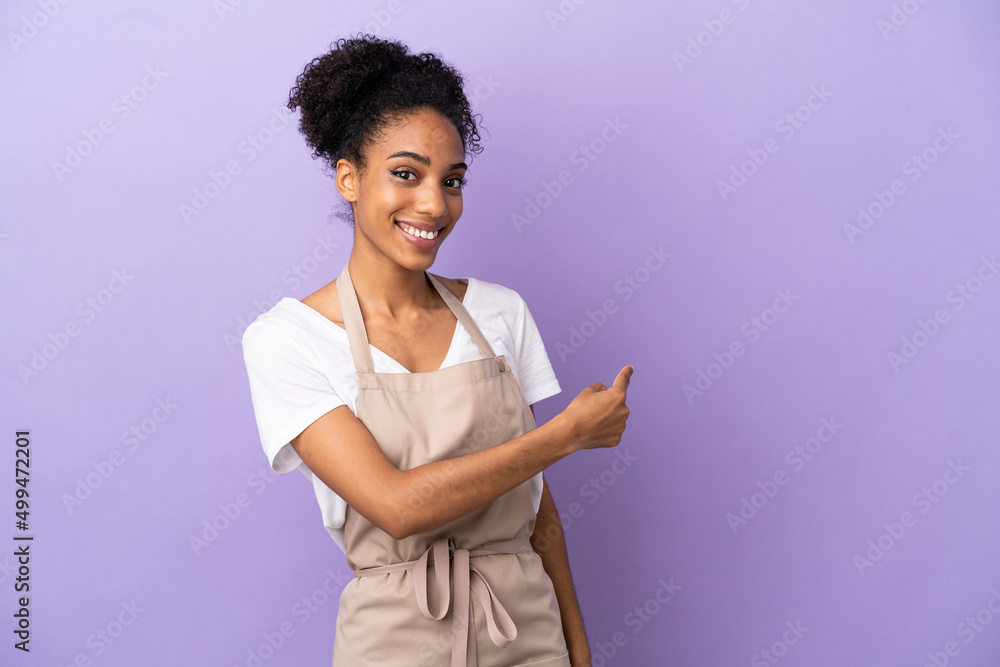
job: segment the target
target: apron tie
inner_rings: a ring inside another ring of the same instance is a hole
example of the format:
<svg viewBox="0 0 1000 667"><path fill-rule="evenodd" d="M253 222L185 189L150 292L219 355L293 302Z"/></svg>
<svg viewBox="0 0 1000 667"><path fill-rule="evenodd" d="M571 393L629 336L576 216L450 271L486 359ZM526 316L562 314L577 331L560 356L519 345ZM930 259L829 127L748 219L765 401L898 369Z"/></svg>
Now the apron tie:
<svg viewBox="0 0 1000 667"><path fill-rule="evenodd" d="M475 625L470 593L476 597L484 611L490 638L497 647L503 648L516 639L517 631L515 624L479 570L470 564L470 559L478 556L534 552L528 538L519 538L491 543L473 550L457 548L450 537L437 539L417 560L353 571L356 577L369 576L404 570L414 570L414 588L418 606L423 616L433 620L442 620L448 612L451 597L452 561L454 565L454 591L452 667L477 667L477 655L474 629ZM429 580L433 581L440 609L432 611L428 600ZM430 571L433 566L433 576Z"/></svg>

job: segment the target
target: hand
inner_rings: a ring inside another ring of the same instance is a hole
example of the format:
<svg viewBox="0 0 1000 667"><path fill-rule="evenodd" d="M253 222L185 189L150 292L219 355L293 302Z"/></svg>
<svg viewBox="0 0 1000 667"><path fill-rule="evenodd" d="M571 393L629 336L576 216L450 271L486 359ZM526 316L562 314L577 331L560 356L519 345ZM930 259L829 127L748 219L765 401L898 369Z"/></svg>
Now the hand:
<svg viewBox="0 0 1000 667"><path fill-rule="evenodd" d="M634 370L634 366L628 365L621 370L610 388L606 388L602 383L597 382L583 389L558 416L567 424L575 449L607 448L617 446L625 429L629 411L626 405L626 391Z"/></svg>

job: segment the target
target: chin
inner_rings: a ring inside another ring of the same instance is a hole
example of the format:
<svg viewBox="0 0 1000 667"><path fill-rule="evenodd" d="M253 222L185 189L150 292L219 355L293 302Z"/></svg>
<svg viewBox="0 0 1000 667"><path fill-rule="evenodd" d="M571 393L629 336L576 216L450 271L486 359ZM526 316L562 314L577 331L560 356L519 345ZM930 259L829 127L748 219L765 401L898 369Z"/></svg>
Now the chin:
<svg viewBox="0 0 1000 667"><path fill-rule="evenodd" d="M436 253L432 255L424 255L416 257L411 256L403 258L398 263L405 268L412 271L424 271L430 269L436 259Z"/></svg>

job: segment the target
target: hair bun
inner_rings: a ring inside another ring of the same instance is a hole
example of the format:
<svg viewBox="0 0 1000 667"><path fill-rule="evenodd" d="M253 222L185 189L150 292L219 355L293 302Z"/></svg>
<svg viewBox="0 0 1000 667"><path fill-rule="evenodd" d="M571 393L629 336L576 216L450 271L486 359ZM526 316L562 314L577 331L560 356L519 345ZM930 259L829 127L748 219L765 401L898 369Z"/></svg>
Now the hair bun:
<svg viewBox="0 0 1000 667"><path fill-rule="evenodd" d="M312 60L298 77L289 97L288 109L301 109L299 128L316 157L322 157L332 168L340 158L348 158L363 166L363 146L397 112L424 107L434 108L451 120L462 135L463 144L471 143L473 153L482 150L476 142L479 137L463 87L462 76L432 53L411 54L404 44L366 34L336 40L328 52Z"/></svg>

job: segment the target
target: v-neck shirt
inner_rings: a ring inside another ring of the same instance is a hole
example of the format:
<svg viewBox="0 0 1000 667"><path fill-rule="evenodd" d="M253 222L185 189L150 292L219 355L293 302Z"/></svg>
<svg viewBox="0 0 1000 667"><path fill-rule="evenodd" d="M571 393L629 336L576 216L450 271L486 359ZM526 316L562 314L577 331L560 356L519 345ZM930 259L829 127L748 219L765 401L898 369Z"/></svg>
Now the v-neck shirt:
<svg viewBox="0 0 1000 667"><path fill-rule="evenodd" d="M302 310L310 311L316 315L319 319L338 329L341 334L344 341L347 341L346 330L310 306L296 299L289 297L284 298L291 304L301 306ZM440 366L436 371L451 365L449 362L455 350L457 341L460 340L460 332L465 330L460 321L456 322L456 326L445 357ZM373 346L370 346L373 351L373 357L375 353L382 354L386 359L394 364L398 367L398 372L410 373L411 372L391 356ZM474 289L471 282L461 300L464 307L470 292Z"/></svg>
<svg viewBox="0 0 1000 667"><path fill-rule="evenodd" d="M357 406L357 377L346 330L311 307L292 297L285 297L266 312L257 317L243 334L242 345L256 421L263 449L273 470L282 473L297 469L312 482L327 530L342 549L346 503L311 472L289 442L319 417L344 404L355 414ZM562 391L539 332L526 303L514 289L468 277L468 287L461 301L498 356L504 354L529 406ZM442 368L483 357L461 322L457 322ZM410 373L407 369L389 355L370 344L375 373ZM541 498L541 472L531 481L536 512Z"/></svg>

